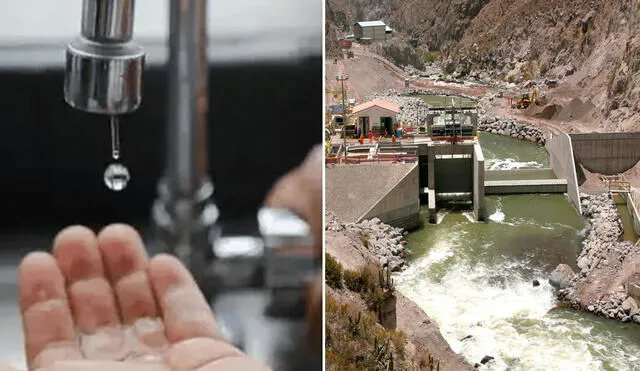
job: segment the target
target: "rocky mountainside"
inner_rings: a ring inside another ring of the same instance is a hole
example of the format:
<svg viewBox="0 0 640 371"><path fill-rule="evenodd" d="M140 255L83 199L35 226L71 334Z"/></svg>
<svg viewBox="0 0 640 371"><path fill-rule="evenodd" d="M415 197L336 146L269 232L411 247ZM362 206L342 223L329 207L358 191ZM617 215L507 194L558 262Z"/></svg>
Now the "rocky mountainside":
<svg viewBox="0 0 640 371"><path fill-rule="evenodd" d="M476 71L483 71L492 77L514 82L519 82L539 78L545 78L562 80L573 89L575 95L590 102L599 109L603 120L608 118L621 122L640 112L640 36L635 32L640 24L640 14L637 1L561 1L535 0L520 2L509 0L494 0L485 5L467 29L463 37L449 54L445 69L456 70L461 76Z"/></svg>
<svg viewBox="0 0 640 371"><path fill-rule="evenodd" d="M382 20L393 28L408 36L415 47L425 47L435 50L447 49L463 36L466 29L478 13L490 0L351 0L326 0L332 11L326 11L327 24L335 27L342 32L349 32L353 23L368 20Z"/></svg>
<svg viewBox="0 0 640 371"><path fill-rule="evenodd" d="M640 36L636 31L640 25L640 2L633 0L610 1L602 0L527 0L523 1L503 0L326 0L331 9L326 14L327 27L339 36L350 32L351 23L361 20L383 20L398 32L398 36L416 48L441 51L444 70L460 77L471 75L486 80L501 80L518 83L539 79L561 80L563 89L569 90L571 95L595 106L594 120L613 123L611 130L627 130L640 129L635 123L640 115ZM327 38L327 47L337 49L335 38Z"/></svg>

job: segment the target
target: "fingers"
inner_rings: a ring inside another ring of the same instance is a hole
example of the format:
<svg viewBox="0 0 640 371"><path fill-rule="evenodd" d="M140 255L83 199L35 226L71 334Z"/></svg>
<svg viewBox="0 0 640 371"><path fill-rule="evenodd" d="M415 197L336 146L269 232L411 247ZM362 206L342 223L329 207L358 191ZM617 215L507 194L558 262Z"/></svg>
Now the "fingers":
<svg viewBox="0 0 640 371"><path fill-rule="evenodd" d="M314 237L314 244L317 254L321 256L323 220L322 181L322 146L315 146L301 165L278 180L269 193L265 201L266 205L273 207L289 209L301 215L309 224Z"/></svg>
<svg viewBox="0 0 640 371"><path fill-rule="evenodd" d="M167 371L167 368L163 364L157 363L146 363L142 362L136 363L105 361L84 360L80 361L68 361L58 362L45 370L48 371L77 371L96 370L100 371L104 370L113 371Z"/></svg>
<svg viewBox="0 0 640 371"><path fill-rule="evenodd" d="M192 339L181 342L175 345L170 349L165 358L167 366L172 370L195 370L208 364L230 358L246 357L242 352L224 341L207 338L199 338L197 339ZM245 370L249 368L237 368ZM255 370L255 367L249 370Z"/></svg>
<svg viewBox="0 0 640 371"><path fill-rule="evenodd" d="M76 326L82 333L93 334L98 330L107 327L115 327L120 323L114 294L110 284L105 275L102 259L95 234L90 230L84 227L74 226L65 229L59 233L55 240L53 251L61 271L67 282L67 290Z"/></svg>
<svg viewBox="0 0 640 371"><path fill-rule="evenodd" d="M54 258L47 253L37 252L28 255L24 258L19 268L18 276L20 309L22 315L27 361L30 369L47 366L59 360L80 358L80 351L75 343L74 332L74 322L68 303L63 276Z"/></svg>
<svg viewBox="0 0 640 371"><path fill-rule="evenodd" d="M147 271L165 323L165 332L169 341L174 343L184 340L198 337L219 338L215 321L210 307L189 272L175 257L161 254L156 256L151 260Z"/></svg>
<svg viewBox="0 0 640 371"><path fill-rule="evenodd" d="M98 245L104 261L109 279L114 289L118 304L120 308L122 320L126 324L132 324L138 319L148 317L153 318L158 316L158 310L145 268L148 262L147 254L140 236L132 227L119 224L106 227L101 231L98 237Z"/></svg>

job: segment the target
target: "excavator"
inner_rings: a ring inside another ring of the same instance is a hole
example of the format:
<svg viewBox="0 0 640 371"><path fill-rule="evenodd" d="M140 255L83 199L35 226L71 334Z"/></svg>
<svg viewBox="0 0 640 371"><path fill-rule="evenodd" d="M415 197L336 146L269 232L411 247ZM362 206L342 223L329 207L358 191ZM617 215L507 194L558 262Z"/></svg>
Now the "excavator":
<svg viewBox="0 0 640 371"><path fill-rule="evenodd" d="M515 99L511 99L511 107L515 109L524 109L528 108L531 104L532 103L537 104L537 90L536 92L535 88L531 94L527 93L523 94L520 98Z"/></svg>

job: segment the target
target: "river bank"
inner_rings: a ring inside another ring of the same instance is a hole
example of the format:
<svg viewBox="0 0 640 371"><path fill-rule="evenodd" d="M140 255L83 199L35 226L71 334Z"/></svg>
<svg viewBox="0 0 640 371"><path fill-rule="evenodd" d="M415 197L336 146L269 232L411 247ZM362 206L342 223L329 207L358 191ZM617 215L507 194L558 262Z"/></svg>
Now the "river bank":
<svg viewBox="0 0 640 371"><path fill-rule="evenodd" d="M346 269L355 271L365 266L375 266L386 262L390 269L392 262L406 269L408 252L402 231L374 220L356 224L342 224L332 213L326 211L326 241L325 246L326 252L342 265ZM462 356L454 352L442 335L438 326L417 304L399 292L395 291L395 306L396 330L401 331L406 335L407 343L407 352L412 355L429 353L440 362L440 370L462 371L474 369ZM349 303L365 308L362 302L355 294L345 289L339 290L328 288L328 292L343 303Z"/></svg>
<svg viewBox="0 0 640 371"><path fill-rule="evenodd" d="M627 293L629 283L640 283L640 246L626 241L620 241L623 231L622 224L614 200L610 194L591 195L581 194L582 212L588 220L588 230L577 261L579 271L574 273L572 269L565 265L559 265L550 276L550 281L558 290L558 298L575 307L608 318L628 322L632 321L640 324L640 312L637 301Z"/></svg>

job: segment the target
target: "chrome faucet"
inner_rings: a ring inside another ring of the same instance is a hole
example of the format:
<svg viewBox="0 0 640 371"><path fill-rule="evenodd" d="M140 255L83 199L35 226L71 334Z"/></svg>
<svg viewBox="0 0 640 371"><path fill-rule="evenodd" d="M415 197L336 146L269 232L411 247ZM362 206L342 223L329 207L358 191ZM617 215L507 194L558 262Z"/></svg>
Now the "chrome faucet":
<svg viewBox="0 0 640 371"><path fill-rule="evenodd" d="M165 175L158 184L158 197L153 206L152 217L160 235L161 249L176 255L197 275L202 272L202 267L194 266L205 262L211 235L216 229L218 210L211 200L213 186L207 175L206 115L207 111L206 0L170 0L170 25L168 75L169 84L167 165ZM64 91L65 101L72 107L86 112L114 117L135 112L142 101L142 73L144 68L145 56L143 49L132 41L133 33L135 0L83 0L81 34L67 46Z"/></svg>
<svg viewBox="0 0 640 371"><path fill-rule="evenodd" d="M211 287L216 273L214 266L229 267L225 272L242 271L216 254L216 246L229 245L231 238L222 236L218 223L219 210L212 200L214 188L208 174L207 157L208 63L207 54L206 0L170 0L168 79L168 106L166 171L158 184L158 196L152 207L152 220L157 233L154 240L157 249L177 256L189 269L210 301L216 289ZM64 91L64 99L71 107L90 113L109 116L112 126L120 115L131 114L139 108L142 98L142 77L145 61L144 50L133 42L134 0L83 0L81 35L67 46ZM289 211L262 207L256 215L260 236L255 242L261 252L259 259L264 269L264 285L270 292L265 314L288 313L288 308L298 307L305 283L322 265L314 254L309 226ZM242 349L243 345L244 324L234 310L220 310L216 315L222 331L229 340Z"/></svg>
<svg viewBox="0 0 640 371"><path fill-rule="evenodd" d="M165 174L158 184L158 197L152 206L152 219L158 233L160 249L176 256L188 267L199 283L203 284L214 255L213 248L221 234L217 223L219 212L212 200L214 189L207 172L207 125L208 95L207 84L208 61L206 53L207 41L207 0L170 0L168 80L168 142ZM72 107L86 112L116 117L137 111L142 99L142 73L144 68L145 56L143 49L132 41L133 35L135 0L83 0L81 34L67 46L64 91L65 101ZM289 252L312 244L308 227L301 226L296 215L286 211L262 208L257 216L263 242L262 246L266 285L274 291L300 288L311 271L318 268L318 260L312 257Z"/></svg>

